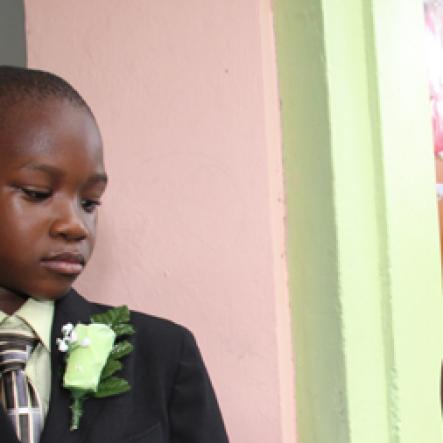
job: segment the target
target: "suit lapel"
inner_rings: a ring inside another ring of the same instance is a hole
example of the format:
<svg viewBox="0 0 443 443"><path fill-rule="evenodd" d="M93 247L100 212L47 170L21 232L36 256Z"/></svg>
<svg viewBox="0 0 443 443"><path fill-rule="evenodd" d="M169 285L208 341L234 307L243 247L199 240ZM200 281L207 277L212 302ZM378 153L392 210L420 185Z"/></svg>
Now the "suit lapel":
<svg viewBox="0 0 443 443"><path fill-rule="evenodd" d="M90 323L90 317L95 311L94 306L81 297L72 289L66 296L56 302L53 325L51 335L51 393L48 413L46 419L44 428L41 439L41 443L57 443L62 442L67 443L82 442L86 441L87 433L90 429L88 425L100 411L102 403L89 399L84 402L84 415L80 422L80 429L75 431L69 431L71 418L70 411L70 393L62 387L62 382L64 367L64 354L59 351L56 346L56 339L61 336L61 329L64 324L69 323L75 324L79 322L86 323Z"/></svg>

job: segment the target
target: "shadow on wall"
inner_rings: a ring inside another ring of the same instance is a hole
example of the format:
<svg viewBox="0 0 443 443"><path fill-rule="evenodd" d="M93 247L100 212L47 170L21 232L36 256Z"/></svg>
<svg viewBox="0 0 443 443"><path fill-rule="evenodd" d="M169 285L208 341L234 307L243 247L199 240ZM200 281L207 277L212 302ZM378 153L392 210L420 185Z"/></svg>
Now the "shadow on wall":
<svg viewBox="0 0 443 443"><path fill-rule="evenodd" d="M22 0L1 0L0 5L0 64L20 66L26 66L26 45L24 19L24 6Z"/></svg>

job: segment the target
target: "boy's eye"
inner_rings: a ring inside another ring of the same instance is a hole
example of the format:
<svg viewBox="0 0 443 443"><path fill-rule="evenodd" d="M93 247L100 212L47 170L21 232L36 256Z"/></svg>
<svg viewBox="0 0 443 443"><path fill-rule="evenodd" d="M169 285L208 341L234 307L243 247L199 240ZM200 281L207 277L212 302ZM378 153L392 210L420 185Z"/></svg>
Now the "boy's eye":
<svg viewBox="0 0 443 443"><path fill-rule="evenodd" d="M39 190L32 188L21 188L21 191L25 194L27 198L33 201L42 201L48 198L52 195L52 191L47 191Z"/></svg>
<svg viewBox="0 0 443 443"><path fill-rule="evenodd" d="M101 202L97 200L85 199L81 201L81 205L84 211L90 213L94 212L96 209L101 203Z"/></svg>

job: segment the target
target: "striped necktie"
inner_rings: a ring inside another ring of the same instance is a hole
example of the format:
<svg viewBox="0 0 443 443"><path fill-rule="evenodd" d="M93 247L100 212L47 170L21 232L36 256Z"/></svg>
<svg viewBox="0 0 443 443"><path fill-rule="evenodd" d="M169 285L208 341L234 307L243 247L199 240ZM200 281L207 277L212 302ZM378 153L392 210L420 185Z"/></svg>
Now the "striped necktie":
<svg viewBox="0 0 443 443"><path fill-rule="evenodd" d="M38 341L35 337L31 337L18 333L4 333L0 332L0 389L1 395L0 400L16 431L19 440L23 443L38 443L42 429L43 417L41 405L37 392L25 374L25 369L26 363L31 353Z"/></svg>

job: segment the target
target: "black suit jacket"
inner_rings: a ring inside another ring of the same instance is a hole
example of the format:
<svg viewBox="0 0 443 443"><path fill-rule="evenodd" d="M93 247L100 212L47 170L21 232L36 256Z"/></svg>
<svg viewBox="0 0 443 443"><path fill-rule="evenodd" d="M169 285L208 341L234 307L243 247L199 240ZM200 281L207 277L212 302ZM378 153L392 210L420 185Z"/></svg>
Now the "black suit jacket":
<svg viewBox="0 0 443 443"><path fill-rule="evenodd" d="M131 321L137 332L131 338L135 350L123 360L124 368L120 375L129 381L132 390L122 395L102 399L88 398L84 404L84 413L78 430L70 432L70 393L62 388L63 354L57 350L55 340L61 336L61 326L67 323L90 323L90 315L107 310L107 306L91 303L72 290L56 304L51 340L51 355L52 377L49 409L40 443L227 443L228 441L215 395L203 362L192 334L184 328L166 320L135 312L131 312ZM18 443L15 433L4 411L0 407L0 443Z"/></svg>

